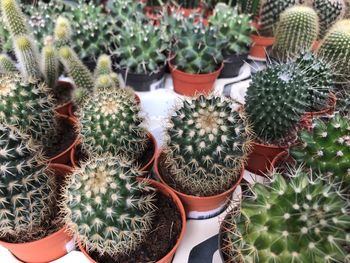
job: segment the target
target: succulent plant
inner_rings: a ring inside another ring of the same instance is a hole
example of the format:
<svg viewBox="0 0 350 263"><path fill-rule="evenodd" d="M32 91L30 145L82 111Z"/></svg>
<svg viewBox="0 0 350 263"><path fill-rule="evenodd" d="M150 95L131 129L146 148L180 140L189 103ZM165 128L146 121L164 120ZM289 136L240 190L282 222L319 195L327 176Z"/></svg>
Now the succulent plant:
<svg viewBox="0 0 350 263"><path fill-rule="evenodd" d="M59 62L57 53L55 48L52 43L50 43L43 47L41 56L42 60L41 64L42 66L42 70L44 74L46 83L51 90L55 89L57 81L59 77Z"/></svg>
<svg viewBox="0 0 350 263"><path fill-rule="evenodd" d="M319 119L314 120L313 130L309 131L301 131L298 137L301 141L301 145L292 147L290 151L291 154L298 163L304 163L306 167L310 167L315 172L319 172L326 176L330 176L342 183L346 188L350 189L350 121L347 117L343 117L339 114L338 114L326 121Z"/></svg>
<svg viewBox="0 0 350 263"><path fill-rule="evenodd" d="M140 173L127 161L106 155L95 157L83 164L81 168L75 171L72 175L63 192L63 201L61 205L61 209L66 217L66 222L69 228L77 237L87 251L94 251L101 255L105 254L109 255L130 253L141 243L150 230L150 227L154 213L155 203L154 190L148 186L141 182L137 182L136 178Z"/></svg>
<svg viewBox="0 0 350 263"><path fill-rule="evenodd" d="M251 25L250 15L242 14L239 15L236 8L232 8L222 3L216 5L214 12L214 15L209 18L209 24L214 27L218 28L218 35L222 35L219 37L227 40L227 44L223 51L224 57L235 54L241 54L247 52L251 42L250 36L254 29Z"/></svg>
<svg viewBox="0 0 350 263"><path fill-rule="evenodd" d="M117 31L122 28L125 22L135 22L139 21L141 23L145 21L148 21L145 15L144 14L144 9L145 5L142 1L124 0L108 0L107 5L107 7L109 11L113 16L114 21L116 26L115 27Z"/></svg>
<svg viewBox="0 0 350 263"><path fill-rule="evenodd" d="M94 74L95 78L96 77L104 75L109 75L113 73L112 68L112 63L111 59L108 55L104 54L98 58L97 63Z"/></svg>
<svg viewBox="0 0 350 263"><path fill-rule="evenodd" d="M284 11L289 7L299 4L303 4L304 0L265 0L267 1L262 1L260 15L260 23L261 25L259 29L262 35L267 36L273 36L279 20L280 14Z"/></svg>
<svg viewBox="0 0 350 263"><path fill-rule="evenodd" d="M2 200L0 204L0 239L7 242L16 243L32 241L39 239L48 234L43 230L43 225L50 217L54 203L55 184L54 180L46 166L40 165L37 159L39 150L31 141L28 135L23 134L13 127L2 124L0 124L0 149L1 153L0 164L1 168L0 183L0 199Z"/></svg>
<svg viewBox="0 0 350 263"><path fill-rule="evenodd" d="M5 74L18 72L18 70L14 62L10 57L5 54L0 54L0 74Z"/></svg>
<svg viewBox="0 0 350 263"><path fill-rule="evenodd" d="M178 190L183 193L198 196L210 196L222 193L230 189L240 177L244 161L249 153L250 141L250 129L245 119L242 115L231 108L231 101L218 97L212 96L206 97L202 95L197 98L188 101L184 101L180 108L176 111L169 121L167 132L168 139L164 150L165 154L164 164L170 175L169 184L174 186Z"/></svg>
<svg viewBox="0 0 350 263"><path fill-rule="evenodd" d="M320 56L333 65L336 77L338 80L347 79L350 71L350 19L339 21L331 28L326 36L322 42L320 47L317 52L319 56Z"/></svg>
<svg viewBox="0 0 350 263"><path fill-rule="evenodd" d="M243 199L239 208L233 211L224 223L223 230L222 250L226 259L225 262L258 262L262 263L273 262L280 263L301 262L347 262L348 255L344 247L349 241L348 230L350 226L349 204L340 194L335 184L328 184L315 174L303 172L302 169L294 168L289 173L290 181L285 180L282 174L275 172L270 173L272 180L271 185L267 186L256 184L252 190L253 195Z"/></svg>
<svg viewBox="0 0 350 263"><path fill-rule="evenodd" d="M319 29L317 13L311 8L306 6L294 6L285 10L280 16L280 20L277 27L275 35L275 41L273 47L273 54L282 60L286 60L287 58L296 56L302 51L307 51L311 50L313 44L317 39Z"/></svg>

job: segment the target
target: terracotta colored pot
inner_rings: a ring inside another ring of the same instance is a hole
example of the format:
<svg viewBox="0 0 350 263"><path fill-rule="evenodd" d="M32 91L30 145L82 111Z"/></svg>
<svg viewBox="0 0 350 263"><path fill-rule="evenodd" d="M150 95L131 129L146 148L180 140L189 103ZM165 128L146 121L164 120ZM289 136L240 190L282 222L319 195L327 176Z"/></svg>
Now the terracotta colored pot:
<svg viewBox="0 0 350 263"><path fill-rule="evenodd" d="M186 216L184 208L180 200L176 194L168 187L156 181L149 179L141 179L148 181L150 184L152 186L165 195L172 199L172 200L175 204L181 215L182 227L179 238L173 248L161 259L156 262L157 263L171 263L171 262L176 251L184 235L186 226ZM88 254L86 251L78 241L78 245L81 251L87 258L90 262L95 263L96 263Z"/></svg>
<svg viewBox="0 0 350 263"><path fill-rule="evenodd" d="M263 176L266 172L268 172L272 162L275 157L282 152L286 151L289 147L290 146L282 146L266 145L253 142L252 145L252 152L249 154L247 163L246 168L248 171L253 173L259 175Z"/></svg>
<svg viewBox="0 0 350 263"><path fill-rule="evenodd" d="M69 107L71 106L72 102L73 101L69 101L56 108L55 111L60 114L70 117L72 117L69 112ZM56 86L59 86L64 88L67 89L73 90L74 88L73 84L71 82L59 80Z"/></svg>
<svg viewBox="0 0 350 263"><path fill-rule="evenodd" d="M288 151L284 151L280 153L272 160L270 170L276 169L277 168L283 163L287 162L291 163L292 162L292 158L289 155Z"/></svg>
<svg viewBox="0 0 350 263"><path fill-rule="evenodd" d="M73 168L74 167L63 164L55 163L51 163L48 165L50 169L54 171L56 176L64 176L71 173L73 170Z"/></svg>
<svg viewBox="0 0 350 263"><path fill-rule="evenodd" d="M272 46L274 42L274 37L265 37L256 35L252 35L251 38L253 43L250 49L250 55L253 59L265 61L266 59L266 53L267 47Z"/></svg>
<svg viewBox="0 0 350 263"><path fill-rule="evenodd" d="M244 168L242 168L241 174L239 178L235 184L231 188L225 192L214 196L202 197L194 196L185 194L180 192L176 190L170 186L163 180L162 175L159 168L160 163L160 159L163 153L161 149L156 156L154 168L155 173L162 183L166 185L174 191L180 198L185 208L186 212L188 218L199 219L212 217L222 211L222 208L226 208L225 207L235 189L240 183L243 177L244 172ZM197 212L201 216L196 216Z"/></svg>
<svg viewBox="0 0 350 263"><path fill-rule="evenodd" d="M169 66L173 81L174 88L175 92L182 95L189 96L194 96L198 94L210 94L214 88L214 84L220 73L224 65L225 64L220 65L219 69L212 73L206 74L190 74L176 69L174 65L169 62Z"/></svg>

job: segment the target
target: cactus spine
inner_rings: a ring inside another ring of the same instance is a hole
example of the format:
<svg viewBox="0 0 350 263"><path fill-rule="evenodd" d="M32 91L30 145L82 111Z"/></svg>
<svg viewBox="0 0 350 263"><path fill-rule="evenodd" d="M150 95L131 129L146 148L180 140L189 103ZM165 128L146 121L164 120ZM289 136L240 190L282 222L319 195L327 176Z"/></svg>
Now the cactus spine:
<svg viewBox="0 0 350 263"><path fill-rule="evenodd" d="M45 75L46 82L49 88L54 89L56 85L59 75L58 77L59 72L58 71L59 67L59 63L58 58L56 54L56 51L52 44L49 44L43 48L42 53L42 70L44 73L44 77Z"/></svg>
<svg viewBox="0 0 350 263"><path fill-rule="evenodd" d="M96 77L104 75L109 75L113 72L112 69L112 63L110 57L107 55L103 54L98 58L96 67L94 75Z"/></svg>
<svg viewBox="0 0 350 263"><path fill-rule="evenodd" d="M16 68L15 64L10 57L4 54L0 54L0 74L8 74L18 72L17 68Z"/></svg>
<svg viewBox="0 0 350 263"><path fill-rule="evenodd" d="M13 37L16 36L25 35L29 33L29 31L23 14L20 8L15 0L2 0L1 3L1 11L3 18L4 16L4 21L8 29L11 33Z"/></svg>
<svg viewBox="0 0 350 263"><path fill-rule="evenodd" d="M54 31L55 41L55 45L57 48L61 48L62 47L70 44L72 35L72 30L69 22L68 19L65 18L61 16L57 19Z"/></svg>

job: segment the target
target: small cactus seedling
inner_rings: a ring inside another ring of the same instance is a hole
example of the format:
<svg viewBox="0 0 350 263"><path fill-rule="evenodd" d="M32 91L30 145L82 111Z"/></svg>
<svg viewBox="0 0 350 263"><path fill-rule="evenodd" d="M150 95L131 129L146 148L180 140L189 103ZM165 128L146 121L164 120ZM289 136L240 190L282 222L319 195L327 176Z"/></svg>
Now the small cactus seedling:
<svg viewBox="0 0 350 263"><path fill-rule="evenodd" d="M182 105L170 119L167 131L168 141L165 150L165 159L164 164L171 176L168 183L183 193L198 196L210 196L222 193L230 189L237 181L241 174L242 166L249 152L250 144L250 131L245 118L231 108L231 102L222 98L213 96L207 97L202 95L197 98L190 101L184 101Z"/></svg>
<svg viewBox="0 0 350 263"><path fill-rule="evenodd" d="M242 200L241 207L233 211L223 224L222 252L224 253L225 263L248 262L266 263L271 262L282 263L293 262L303 263L310 262L322 262L326 263L337 262L347 262L347 253L344 247L349 241L349 235L348 230L350 226L349 203L340 195L336 185L325 183L318 175L305 173L301 169L295 168L289 172L290 181L285 180L282 174L271 172L272 183L268 187L257 183L252 190L253 195Z"/></svg>
<svg viewBox="0 0 350 263"><path fill-rule="evenodd" d="M131 252L144 240L145 236L149 233L155 206L154 197L154 190L144 183L136 181L136 177L140 174L130 163L124 160L106 155L93 158L82 165L82 167L73 173L63 192L63 201L61 205L61 210L65 214L66 222L69 228L77 237L87 251L94 251L102 255L126 254Z"/></svg>

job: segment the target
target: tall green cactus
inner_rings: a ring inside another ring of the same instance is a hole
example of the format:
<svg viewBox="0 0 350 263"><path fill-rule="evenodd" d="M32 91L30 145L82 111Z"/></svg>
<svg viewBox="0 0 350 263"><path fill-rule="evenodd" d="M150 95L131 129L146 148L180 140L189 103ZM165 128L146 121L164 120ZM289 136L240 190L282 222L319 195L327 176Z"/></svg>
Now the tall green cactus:
<svg viewBox="0 0 350 263"><path fill-rule="evenodd" d="M103 54L98 58L97 63L94 74L95 78L96 77L103 75L109 75L113 72L112 69L112 62L109 56L105 54Z"/></svg>
<svg viewBox="0 0 350 263"><path fill-rule="evenodd" d="M45 77L46 82L49 88L54 89L56 85L59 76L59 63L55 48L52 44L47 44L42 50L42 63L41 67Z"/></svg>
<svg viewBox="0 0 350 263"><path fill-rule="evenodd" d="M306 173L295 167L289 173L290 181L285 180L282 174L273 171L269 176L273 179L271 185L267 186L256 184L252 190L253 196L243 198L240 208L234 210L223 224L222 252L224 253L225 263L241 262L278 263L296 262L300 263L313 262L318 263L347 262L349 256L344 246L349 244L349 235L348 231L350 224L349 204L340 194L336 185L331 183L327 184L316 174Z"/></svg>
<svg viewBox="0 0 350 263"><path fill-rule="evenodd" d="M168 183L183 193L198 196L210 196L222 193L231 188L237 181L241 174L242 165L246 158L249 152L250 140L250 131L249 126L243 116L231 108L231 101L218 97L206 97L202 95L195 99L183 102L181 106L170 119L167 131L168 140L165 149L165 159L164 164L167 168L171 177Z"/></svg>
<svg viewBox="0 0 350 263"><path fill-rule="evenodd" d="M7 55L5 54L0 54L0 74L5 74L18 72L18 71L13 60Z"/></svg>
<svg viewBox="0 0 350 263"><path fill-rule="evenodd" d="M150 226L154 215L155 203L154 190L144 183L136 181L136 177L141 174L138 170L134 168L130 162L107 155L96 157L88 161L82 165L81 169L76 170L72 175L63 192L64 199L61 205L61 209L66 215L66 223L71 231L76 234L78 239L87 251L94 251L101 255L105 254L110 255L131 253L144 239L147 234L151 231Z"/></svg>
<svg viewBox="0 0 350 263"><path fill-rule="evenodd" d="M60 15L56 21L54 32L55 39L54 37L54 39L56 48L58 48L58 49L64 46L69 45L72 41L72 30L69 20L61 16Z"/></svg>
<svg viewBox="0 0 350 263"><path fill-rule="evenodd" d="M27 35L29 32L29 30L23 14L16 0L1 0L1 11L3 18L4 16L4 21L9 31L11 32L12 36Z"/></svg>

